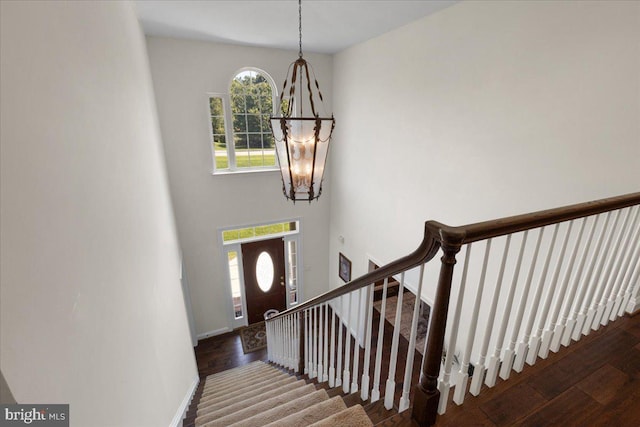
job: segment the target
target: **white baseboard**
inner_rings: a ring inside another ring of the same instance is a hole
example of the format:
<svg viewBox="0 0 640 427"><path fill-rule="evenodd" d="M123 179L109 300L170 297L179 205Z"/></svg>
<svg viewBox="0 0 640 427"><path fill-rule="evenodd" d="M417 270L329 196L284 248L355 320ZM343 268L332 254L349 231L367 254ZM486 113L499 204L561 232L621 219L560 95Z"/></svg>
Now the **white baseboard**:
<svg viewBox="0 0 640 427"><path fill-rule="evenodd" d="M221 335L225 333L230 332L233 330L225 326L225 328L222 328L210 331L200 334L197 335L197 337L198 341L204 339L214 336Z"/></svg>
<svg viewBox="0 0 640 427"><path fill-rule="evenodd" d="M200 379L198 375L196 375L191 386L187 392L183 401L177 410L175 415L169 427L180 427L184 418L185 418L190 404L197 389Z"/></svg>

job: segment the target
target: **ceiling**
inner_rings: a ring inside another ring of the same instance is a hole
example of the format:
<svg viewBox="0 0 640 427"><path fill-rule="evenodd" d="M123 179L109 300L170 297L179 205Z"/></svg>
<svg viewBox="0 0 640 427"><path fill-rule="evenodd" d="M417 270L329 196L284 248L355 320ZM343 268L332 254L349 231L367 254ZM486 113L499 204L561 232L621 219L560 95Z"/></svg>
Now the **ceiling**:
<svg viewBox="0 0 640 427"><path fill-rule="evenodd" d="M209 1L135 0L135 8L146 35L202 40L245 45L298 50L298 8L296 0L219 0ZM302 4L303 51L333 54L353 45L372 38L450 6L458 1L452 0L348 0L304 0Z"/></svg>

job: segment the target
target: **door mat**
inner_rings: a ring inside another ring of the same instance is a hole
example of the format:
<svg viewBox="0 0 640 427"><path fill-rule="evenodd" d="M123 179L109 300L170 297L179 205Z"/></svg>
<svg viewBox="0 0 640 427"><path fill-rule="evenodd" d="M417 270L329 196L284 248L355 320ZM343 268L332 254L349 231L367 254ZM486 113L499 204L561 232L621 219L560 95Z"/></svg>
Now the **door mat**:
<svg viewBox="0 0 640 427"><path fill-rule="evenodd" d="M246 354L265 348L267 345L267 338L265 324L263 320L262 322L256 323L240 329L239 333L244 353Z"/></svg>

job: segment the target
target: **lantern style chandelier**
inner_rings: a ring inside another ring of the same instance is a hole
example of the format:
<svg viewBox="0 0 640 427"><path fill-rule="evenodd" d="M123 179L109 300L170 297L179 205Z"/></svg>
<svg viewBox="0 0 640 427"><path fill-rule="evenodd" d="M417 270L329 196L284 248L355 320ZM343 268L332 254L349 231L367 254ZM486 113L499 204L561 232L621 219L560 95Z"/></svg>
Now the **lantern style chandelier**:
<svg viewBox="0 0 640 427"><path fill-rule="evenodd" d="M306 200L310 202L321 195L323 178L330 140L335 123L333 116L329 117L324 110L323 98L312 67L303 57L302 48L302 31L301 0L298 3L299 27L299 58L290 65L279 99L276 115L270 117L271 130L273 134L283 182L283 191L286 198L295 201ZM322 117L317 106L322 107Z"/></svg>

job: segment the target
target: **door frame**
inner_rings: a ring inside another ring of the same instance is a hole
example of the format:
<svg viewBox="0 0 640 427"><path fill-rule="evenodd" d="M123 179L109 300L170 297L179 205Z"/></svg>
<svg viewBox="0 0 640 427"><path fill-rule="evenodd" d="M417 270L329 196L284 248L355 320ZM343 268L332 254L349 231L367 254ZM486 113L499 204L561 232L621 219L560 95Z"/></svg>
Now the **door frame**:
<svg viewBox="0 0 640 427"><path fill-rule="evenodd" d="M232 330L248 325L246 297L244 275L244 269L241 246L244 243L254 242L279 238L283 239L284 248L285 282L287 290L286 303L288 309L303 301L303 268L299 268L303 265L302 252L302 218L296 218L250 224L238 225L219 228L218 232L220 249L222 257L222 265L225 272L225 294L228 322ZM237 240L226 244L223 239L223 233L230 230L257 227L288 222L297 222L297 230ZM242 305L242 317L236 318L233 305L233 298L231 290L231 273L228 260L229 252L236 252L238 263L238 274ZM290 296L291 288L289 282L291 275L288 259L290 255L289 245L291 241L295 242L296 251L295 256L297 290L297 303L291 303Z"/></svg>

